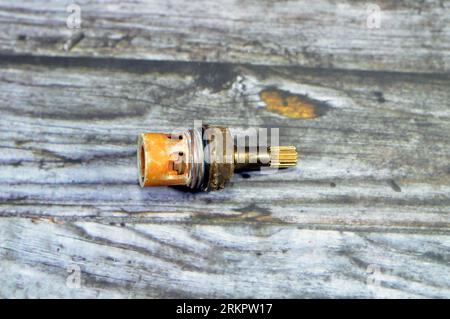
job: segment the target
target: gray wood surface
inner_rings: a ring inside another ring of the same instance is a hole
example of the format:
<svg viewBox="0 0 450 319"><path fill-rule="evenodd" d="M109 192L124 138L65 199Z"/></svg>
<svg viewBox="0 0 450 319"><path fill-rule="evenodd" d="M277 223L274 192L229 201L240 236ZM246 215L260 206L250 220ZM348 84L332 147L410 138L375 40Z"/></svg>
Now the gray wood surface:
<svg viewBox="0 0 450 319"><path fill-rule="evenodd" d="M57 223L47 220L34 220L19 218L0 218L1 257L0 296L5 297L97 297L111 298L160 297L234 297L317 298L356 297L399 298L448 297L450 285L448 271L450 241L447 235L409 235L381 232L355 232L328 230L308 230L290 226L241 223L234 225L212 225L165 223L133 223L109 225L85 220ZM80 288L67 285L68 271L77 267L81 270Z"/></svg>
<svg viewBox="0 0 450 319"><path fill-rule="evenodd" d="M158 297L449 298L450 294L450 1L381 0L371 3L364 1L185 1L79 1L82 21L81 30L66 27L69 1L0 1L0 297L60 297L151 298ZM140 132L191 128L195 120L242 129L253 127L280 128L280 142L297 146L300 156L299 167L274 173L256 172L235 175L231 185L221 192L199 193L166 187L140 189L137 182L136 143ZM367 28L368 4L377 4L381 10L380 29Z"/></svg>
<svg viewBox="0 0 450 319"><path fill-rule="evenodd" d="M449 1L438 0L424 1L409 0L345 1L338 2L329 0L301 1L261 1L257 0L187 1L144 0L130 1L109 0L105 1L80 0L76 2L81 8L81 30L72 30L67 27L67 19L72 14L66 10L71 2L56 0L42 2L37 0L27 1L1 0L0 5L0 52L4 54L25 54L59 56L94 56L157 60L172 60L294 65L346 69L441 73L450 71L450 28ZM379 28L368 28L375 25L369 5L377 5L380 10Z"/></svg>
<svg viewBox="0 0 450 319"><path fill-rule="evenodd" d="M2 206L7 211L14 209L14 214L45 214L62 217L118 214L133 217L153 219L155 215L145 212L160 212L163 219L179 211L181 220L206 220L214 214L221 216L224 222L233 218L260 217L270 222L336 229L374 227L387 230L403 229L429 232L449 229L450 179L449 163L450 139L449 79L441 76L415 78L411 76L345 72L322 72L290 68L259 68L217 65L210 66L172 63L137 63L127 66L127 72L111 62L106 70L103 66L88 67L39 64L5 64L0 72L1 148L0 160L5 169L0 177ZM275 174L252 173L242 176L236 174L233 184L221 193L188 193L172 188L137 188L136 142L139 132L189 129L198 118L207 123L238 127L280 127L280 143L298 146L301 164L295 169L283 170ZM294 94L304 94L322 106L323 114L313 119L290 118L267 110L259 92L273 87Z"/></svg>
<svg viewBox="0 0 450 319"><path fill-rule="evenodd" d="M227 297L450 297L450 218L450 141L449 76L307 69L294 67L135 61L131 60L13 57L2 58L0 73L0 215L0 269L0 297ZM280 127L280 142L298 146L301 159L297 168L272 174L252 173L235 176L232 184L222 192L192 193L167 187L140 189L137 182L135 149L138 132L190 128L196 119L237 128L256 127ZM312 119L296 118L296 108L280 114L264 98L264 92L277 92L310 101L318 116ZM81 288L71 288L67 283L70 267L81 267Z"/></svg>

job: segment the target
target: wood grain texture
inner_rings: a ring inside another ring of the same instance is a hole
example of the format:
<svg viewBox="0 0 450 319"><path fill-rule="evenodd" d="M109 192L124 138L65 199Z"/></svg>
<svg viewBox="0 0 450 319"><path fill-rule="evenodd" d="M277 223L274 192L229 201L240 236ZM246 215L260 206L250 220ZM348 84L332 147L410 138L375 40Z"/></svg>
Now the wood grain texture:
<svg viewBox="0 0 450 319"><path fill-rule="evenodd" d="M67 7L71 2L57 1L27 1L1 0L0 5L0 53L63 56L119 57L133 59L198 61L307 66L308 67L436 73L448 73L450 69L450 2L441 0L423 1L409 0L405 1L381 0L373 2L381 8L380 29L369 29L366 24L370 14L367 1L355 1L337 2L329 0L307 1L268 1L248 0L244 1L226 0L213 3L207 0L197 1L150 1L146 0L128 1L109 0L100 2L87 0L75 1L81 6L81 29L71 30L65 25L68 17Z"/></svg>
<svg viewBox="0 0 450 319"><path fill-rule="evenodd" d="M378 72L315 70L306 68L82 58L4 57L0 63L0 264L0 297L419 297L450 297L450 210L450 138L449 77L445 75L425 75ZM273 174L253 173L235 176L232 184L222 192L192 193L168 187L140 189L137 182L136 145L138 132L191 128L195 119L236 128L259 127L280 127L280 142L298 146L301 157L298 168ZM267 106L260 93L270 90L305 98L321 110L314 119L289 118L289 111L282 115ZM72 265L81 267L81 289L67 288L67 269Z"/></svg>
<svg viewBox="0 0 450 319"><path fill-rule="evenodd" d="M179 220L193 222L240 222L244 220L258 220L278 224L293 224L311 228L320 227L339 230L347 228L376 228L394 231L449 231L450 183L450 139L449 78L440 76L416 77L412 75L344 72L325 72L292 68L265 68L209 64L125 62L94 60L91 67L81 66L79 60L29 59L29 64L5 63L0 71L1 149L0 160L3 169L0 178L1 213L9 216L41 214L66 218L81 216L108 218L112 216L156 220ZM137 185L136 140L140 132L190 128L196 118L211 124L221 124L236 128L257 127L280 127L280 143L297 145L301 159L297 168L273 173L257 172L246 175L235 175L232 185L221 192L203 193L187 193L179 189L166 187L141 189ZM326 113L312 120L292 119L267 110L258 93L269 88L278 89L295 94L306 94L310 99L326 105Z"/></svg>
<svg viewBox="0 0 450 319"><path fill-rule="evenodd" d="M19 218L0 218L0 271L8 276L0 276L0 297L38 297L48 295L55 297L98 297L102 298L183 297L306 298L354 297L363 298L448 298L450 291L449 269L450 253L450 241L448 236L430 235L416 235L316 230L306 230L295 227L264 225L257 227L241 224L233 227L217 225L174 225L133 223L120 226L83 221L60 223ZM79 289L66 285L69 274L67 270L75 267L81 270L81 283Z"/></svg>

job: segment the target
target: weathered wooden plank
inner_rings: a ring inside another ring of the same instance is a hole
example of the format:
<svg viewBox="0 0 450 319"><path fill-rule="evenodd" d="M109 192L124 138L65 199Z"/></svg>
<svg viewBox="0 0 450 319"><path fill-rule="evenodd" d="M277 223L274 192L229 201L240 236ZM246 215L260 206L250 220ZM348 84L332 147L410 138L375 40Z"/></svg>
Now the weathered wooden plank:
<svg viewBox="0 0 450 319"><path fill-rule="evenodd" d="M395 234L306 230L286 226L264 225L258 227L243 225L228 226L208 225L185 226L181 225L141 224L112 225L81 221L60 224L44 220L32 220L21 218L0 218L0 297L52 297L56 298L79 297L194 297L295 298L299 297L318 298L354 297L363 298L447 298L450 294L450 236ZM80 269L80 287L76 287L67 270Z"/></svg>
<svg viewBox="0 0 450 319"><path fill-rule="evenodd" d="M3 59L0 74L0 165L0 212L1 216L54 217L61 221L93 220L101 222L145 222L224 225L245 223L250 224L292 225L311 229L427 233L449 233L450 169L450 137L449 76L335 71L331 72L298 68L237 66L220 64L161 63L129 60L21 58ZM136 138L140 132L151 130L162 131L192 127L194 119L236 127L279 127L281 142L298 146L301 158L298 168L271 174L253 173L235 176L233 184L222 192L192 193L173 188L156 188L140 189L137 183L135 150ZM313 119L298 118L305 94L317 114ZM285 108L275 104L280 95L292 96Z"/></svg>
<svg viewBox="0 0 450 319"><path fill-rule="evenodd" d="M224 0L219 2L206 0L196 1L179 1L149 0L128 1L110 0L101 2L86 0L76 1L81 11L81 29L68 29L67 20L73 13L67 11L70 3L53 0L47 2L2 0L0 4L0 53L60 56L85 56L118 57L134 59L227 62L286 65L296 65L312 67L417 72L448 72L450 68L450 2L441 0L419 1L379 0L371 4L366 1L348 1L339 3L329 0L307 1L246 1ZM370 6L377 5L380 10L380 28L367 27L376 25L376 19Z"/></svg>

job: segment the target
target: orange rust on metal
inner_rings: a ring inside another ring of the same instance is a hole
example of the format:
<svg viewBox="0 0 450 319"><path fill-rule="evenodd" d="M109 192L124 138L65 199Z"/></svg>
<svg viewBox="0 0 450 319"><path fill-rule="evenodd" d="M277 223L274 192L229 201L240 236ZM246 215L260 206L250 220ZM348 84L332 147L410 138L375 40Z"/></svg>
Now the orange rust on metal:
<svg viewBox="0 0 450 319"><path fill-rule="evenodd" d="M157 133L144 133L139 136L138 147L138 162L140 181L140 186L156 186L163 185L167 186L174 185L186 185L189 175L188 163L183 159L188 156L189 149L186 137L182 134L173 136L169 134Z"/></svg>
<svg viewBox="0 0 450 319"><path fill-rule="evenodd" d="M306 97L290 93L290 92L273 89L268 89L260 92L260 98L265 102L267 110L277 113L290 118L305 119L310 119L314 118L318 116L316 107L311 100Z"/></svg>

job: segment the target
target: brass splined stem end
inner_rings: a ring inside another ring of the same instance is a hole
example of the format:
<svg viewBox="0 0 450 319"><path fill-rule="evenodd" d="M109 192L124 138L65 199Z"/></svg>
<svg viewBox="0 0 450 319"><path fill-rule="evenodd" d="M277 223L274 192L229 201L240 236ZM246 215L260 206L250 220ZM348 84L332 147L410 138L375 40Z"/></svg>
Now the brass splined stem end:
<svg viewBox="0 0 450 319"><path fill-rule="evenodd" d="M276 168L286 168L296 166L297 162L298 155L295 146L269 146L270 160L270 166Z"/></svg>

